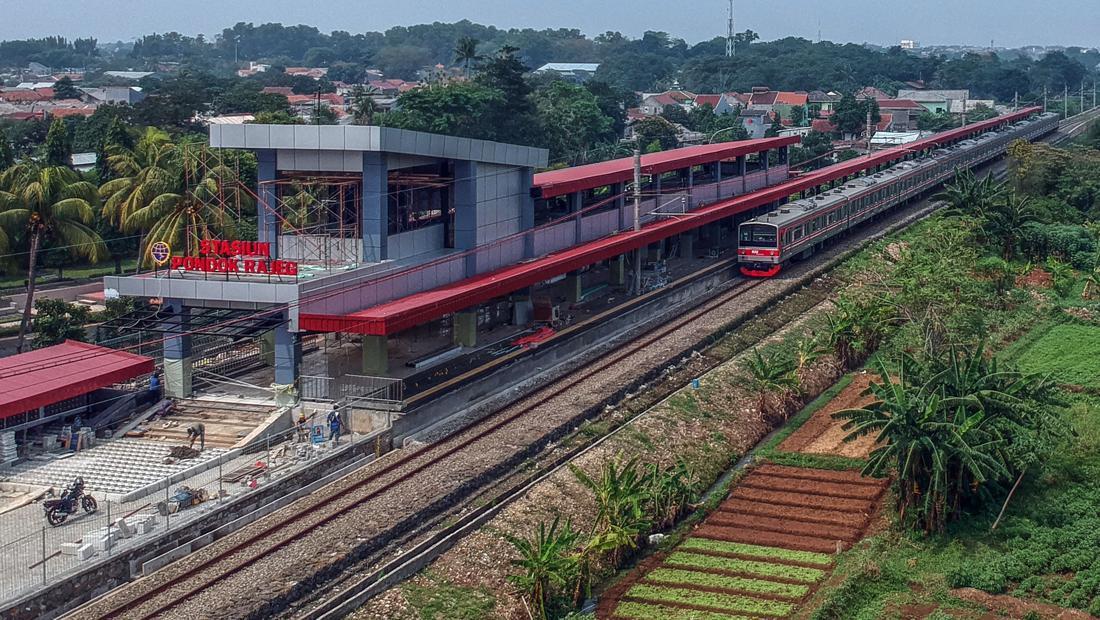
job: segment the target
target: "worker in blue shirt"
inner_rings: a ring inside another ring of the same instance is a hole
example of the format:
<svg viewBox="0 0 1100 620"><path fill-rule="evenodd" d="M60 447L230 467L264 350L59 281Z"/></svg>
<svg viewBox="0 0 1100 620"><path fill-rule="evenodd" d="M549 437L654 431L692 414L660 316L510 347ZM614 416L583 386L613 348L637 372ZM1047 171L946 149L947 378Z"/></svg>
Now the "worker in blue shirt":
<svg viewBox="0 0 1100 620"><path fill-rule="evenodd" d="M161 384L160 382L159 373L155 373L150 376L148 395L147 397L150 404L158 401L160 397L160 392Z"/></svg>
<svg viewBox="0 0 1100 620"><path fill-rule="evenodd" d="M329 421L330 431L329 440L333 441L333 445L337 445L341 432L342 424L338 415L331 415Z"/></svg>

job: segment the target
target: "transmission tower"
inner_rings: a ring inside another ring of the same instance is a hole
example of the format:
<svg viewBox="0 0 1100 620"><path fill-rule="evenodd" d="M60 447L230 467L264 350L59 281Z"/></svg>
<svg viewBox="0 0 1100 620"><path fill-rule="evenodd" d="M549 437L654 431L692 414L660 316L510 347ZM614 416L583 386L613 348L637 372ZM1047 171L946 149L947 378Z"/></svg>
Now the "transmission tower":
<svg viewBox="0 0 1100 620"><path fill-rule="evenodd" d="M729 0L728 25L726 47L726 57L732 57L735 55L735 35L734 8L735 0Z"/></svg>

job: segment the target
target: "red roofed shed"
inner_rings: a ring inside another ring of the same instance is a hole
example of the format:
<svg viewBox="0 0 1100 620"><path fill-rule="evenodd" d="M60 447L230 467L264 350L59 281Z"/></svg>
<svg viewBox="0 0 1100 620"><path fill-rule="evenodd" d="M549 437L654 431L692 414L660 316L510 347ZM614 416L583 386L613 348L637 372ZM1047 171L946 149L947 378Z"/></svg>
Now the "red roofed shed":
<svg viewBox="0 0 1100 620"><path fill-rule="evenodd" d="M154 371L154 360L147 357L70 340L58 345L0 359L0 420L80 396Z"/></svg>

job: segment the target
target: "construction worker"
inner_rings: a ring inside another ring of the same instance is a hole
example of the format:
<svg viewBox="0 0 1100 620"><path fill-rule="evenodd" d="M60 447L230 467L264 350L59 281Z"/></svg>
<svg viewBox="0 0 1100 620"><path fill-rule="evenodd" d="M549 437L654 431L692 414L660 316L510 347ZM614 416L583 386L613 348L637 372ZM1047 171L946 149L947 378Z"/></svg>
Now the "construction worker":
<svg viewBox="0 0 1100 620"><path fill-rule="evenodd" d="M309 436L307 425L307 417L302 409L296 423L297 439L299 442L308 440Z"/></svg>
<svg viewBox="0 0 1100 620"><path fill-rule="evenodd" d="M338 445L338 442L341 431L342 424L338 415L332 415L329 420L330 430L329 440L333 442L333 445Z"/></svg>
<svg viewBox="0 0 1100 620"><path fill-rule="evenodd" d="M193 448L196 438L200 443L200 452L204 450L205 442L205 427L203 423L197 423L187 428L187 433L190 440L189 447Z"/></svg>

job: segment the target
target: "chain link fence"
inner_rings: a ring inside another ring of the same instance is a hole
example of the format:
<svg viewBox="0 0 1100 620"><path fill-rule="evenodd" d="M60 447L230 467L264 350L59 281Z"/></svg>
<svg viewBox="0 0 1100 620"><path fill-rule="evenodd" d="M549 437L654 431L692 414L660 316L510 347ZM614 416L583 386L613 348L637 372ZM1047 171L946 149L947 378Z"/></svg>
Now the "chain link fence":
<svg viewBox="0 0 1100 620"><path fill-rule="evenodd" d="M79 507L57 527L48 525L42 500L0 514L0 603L7 604L25 594L56 582L96 561L127 551L149 542L168 531L191 523L211 513L236 498L313 467L321 460L366 441L380 441L387 428L365 435L333 434L328 419L322 419L309 426L261 436L243 447L217 457L206 470L179 483L166 485L137 499L122 502L92 488L88 493L98 504L92 513ZM336 411L343 428L347 428L346 411ZM280 496L295 492L299 487L292 487Z"/></svg>

